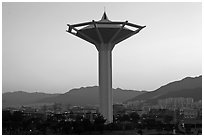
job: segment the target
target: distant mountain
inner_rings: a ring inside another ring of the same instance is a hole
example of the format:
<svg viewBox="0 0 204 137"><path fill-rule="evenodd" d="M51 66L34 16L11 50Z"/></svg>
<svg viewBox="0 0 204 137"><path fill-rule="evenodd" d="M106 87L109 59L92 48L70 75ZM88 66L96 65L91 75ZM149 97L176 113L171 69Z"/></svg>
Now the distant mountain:
<svg viewBox="0 0 204 137"><path fill-rule="evenodd" d="M26 105L30 104L43 103L54 103L54 102L58 103L76 105L95 105L99 103L99 90L97 86L93 86L95 87L84 87L70 90L70 91L63 94L53 94L39 93L37 92L33 93L29 93L21 91L5 93L3 93L2 98L2 106ZM114 103L118 103L137 100L144 100L152 102L156 102L159 99L173 97L191 97L195 99L193 100L198 100L202 99L202 76L201 76L193 78L189 77L185 78L179 81L172 82L166 85L161 87L154 91L149 92L145 91L124 90L122 89L116 88L118 89L113 89L113 101Z"/></svg>
<svg viewBox="0 0 204 137"><path fill-rule="evenodd" d="M193 100L197 100L202 99L202 76L201 76L193 78L191 77L189 77L185 78L179 81L172 82L166 85L161 87L158 89L154 91L148 92L144 94L137 96L129 100L125 101L125 102L129 101L140 100L144 100L154 102L159 99L165 98L176 97L191 97L195 99Z"/></svg>
<svg viewBox="0 0 204 137"><path fill-rule="evenodd" d="M77 89L73 89L63 94L55 94L37 93L29 93L21 91L15 92L3 93L2 100L2 105L5 106L11 106L24 105L42 103L54 103L54 102L58 103L76 105L94 105L98 104L99 100L98 94L99 91L97 86L93 87L88 87L84 88L84 87ZM113 89L113 99L115 103L120 103L131 98L131 97L139 95L145 93L144 91L125 90L119 89Z"/></svg>
<svg viewBox="0 0 204 137"><path fill-rule="evenodd" d="M65 104L80 105L94 105L99 104L99 89L96 85L95 87L90 87L75 89L73 89L68 92L64 94L62 94L58 96L50 98L45 98L41 100L38 100L38 102L45 102L47 103L52 102L56 102ZM121 103L126 100L131 98L131 97L139 95L144 93L146 92L140 91L128 90L124 90L117 88L118 89L113 89L113 102L116 103Z"/></svg>
<svg viewBox="0 0 204 137"><path fill-rule="evenodd" d="M31 103L36 101L37 100L45 98L58 96L60 94L54 94L40 93L38 92L30 93L22 91L18 91L14 92L9 92L3 93L2 98L2 105L5 106L11 106L26 105L31 104Z"/></svg>
<svg viewBox="0 0 204 137"><path fill-rule="evenodd" d="M200 87L192 89L185 89L172 92L168 92L168 93L159 97L158 99L160 99L172 97L183 97L187 98L190 97L197 101L202 99L202 88Z"/></svg>

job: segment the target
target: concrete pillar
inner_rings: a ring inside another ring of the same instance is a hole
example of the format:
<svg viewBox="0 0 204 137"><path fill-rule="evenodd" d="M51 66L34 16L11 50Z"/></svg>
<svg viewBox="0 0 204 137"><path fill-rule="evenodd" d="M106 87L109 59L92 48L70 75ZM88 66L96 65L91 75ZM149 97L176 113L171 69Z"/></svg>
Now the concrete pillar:
<svg viewBox="0 0 204 137"><path fill-rule="evenodd" d="M105 122L109 123L113 122L113 106L112 89L112 59L111 50L109 50L110 47L106 49L103 49L99 50L98 55L99 53L99 94L100 112L104 117L104 118L108 120ZM109 45L102 45L106 47Z"/></svg>

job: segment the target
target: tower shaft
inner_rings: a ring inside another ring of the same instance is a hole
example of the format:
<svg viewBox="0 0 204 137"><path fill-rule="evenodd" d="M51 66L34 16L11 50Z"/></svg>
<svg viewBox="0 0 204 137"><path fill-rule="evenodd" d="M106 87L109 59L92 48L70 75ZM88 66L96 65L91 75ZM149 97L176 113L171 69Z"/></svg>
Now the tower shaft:
<svg viewBox="0 0 204 137"><path fill-rule="evenodd" d="M109 123L113 122L113 109L112 104L113 106L112 88L112 51L109 49L102 49L98 51L99 61L99 94L100 112L104 117L107 121ZM110 45L106 44L101 45L104 47L110 47Z"/></svg>

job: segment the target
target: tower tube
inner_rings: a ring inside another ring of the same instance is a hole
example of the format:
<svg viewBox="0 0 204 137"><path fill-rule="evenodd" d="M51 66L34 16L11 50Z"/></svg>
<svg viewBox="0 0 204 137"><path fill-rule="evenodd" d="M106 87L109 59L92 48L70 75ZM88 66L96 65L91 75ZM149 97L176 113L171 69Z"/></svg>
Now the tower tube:
<svg viewBox="0 0 204 137"><path fill-rule="evenodd" d="M100 112L107 121L105 122L109 123L113 122L113 105L112 88L112 50L109 48L103 48L98 51L99 61L99 94ZM110 45L108 44L103 44L102 47L110 47Z"/></svg>

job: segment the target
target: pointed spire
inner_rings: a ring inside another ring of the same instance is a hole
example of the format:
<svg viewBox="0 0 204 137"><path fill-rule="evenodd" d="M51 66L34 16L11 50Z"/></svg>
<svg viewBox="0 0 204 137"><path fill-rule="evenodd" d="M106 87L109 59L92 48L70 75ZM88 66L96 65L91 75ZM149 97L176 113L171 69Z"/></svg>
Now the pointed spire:
<svg viewBox="0 0 204 137"><path fill-rule="evenodd" d="M108 18L105 11L104 12L104 13L101 20L108 20Z"/></svg>

